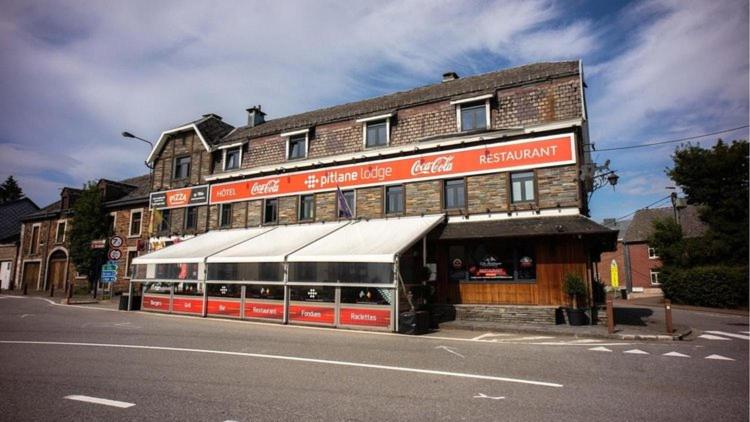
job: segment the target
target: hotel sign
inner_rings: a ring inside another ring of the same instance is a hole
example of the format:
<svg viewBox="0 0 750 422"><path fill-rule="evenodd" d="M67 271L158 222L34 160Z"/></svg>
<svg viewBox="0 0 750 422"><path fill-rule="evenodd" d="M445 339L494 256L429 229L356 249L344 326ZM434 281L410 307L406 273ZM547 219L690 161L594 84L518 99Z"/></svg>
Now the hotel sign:
<svg viewBox="0 0 750 422"><path fill-rule="evenodd" d="M150 194L150 209L164 209L190 206L203 205L208 204L208 185L201 185L192 187L170 190L169 191L155 192Z"/></svg>
<svg viewBox="0 0 750 422"><path fill-rule="evenodd" d="M467 148L387 159L357 164L338 166L242 180L210 185L210 203L215 204L297 194L301 194L334 190L338 187L344 189L423 180L447 178L489 173L571 164L576 162L574 134L565 134L476 146Z"/></svg>

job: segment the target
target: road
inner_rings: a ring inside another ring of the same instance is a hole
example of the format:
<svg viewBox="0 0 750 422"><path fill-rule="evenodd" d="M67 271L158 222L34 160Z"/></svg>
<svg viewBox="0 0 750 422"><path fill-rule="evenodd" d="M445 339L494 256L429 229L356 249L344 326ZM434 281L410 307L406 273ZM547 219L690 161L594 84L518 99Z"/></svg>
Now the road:
<svg viewBox="0 0 750 422"><path fill-rule="evenodd" d="M418 337L151 314L142 312L122 312L52 304L42 298L0 297L0 413L2 420L200 420L204 421L289 420L615 420L748 420L748 330L746 317L712 316L711 324L724 340L701 338L685 342L627 342L563 337L453 331Z"/></svg>

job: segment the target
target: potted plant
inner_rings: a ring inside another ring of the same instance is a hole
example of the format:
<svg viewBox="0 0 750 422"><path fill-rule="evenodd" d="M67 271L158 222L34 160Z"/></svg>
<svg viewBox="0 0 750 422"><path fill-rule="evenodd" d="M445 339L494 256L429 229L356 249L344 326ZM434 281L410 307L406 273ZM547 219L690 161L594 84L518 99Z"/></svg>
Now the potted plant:
<svg viewBox="0 0 750 422"><path fill-rule="evenodd" d="M581 275L569 273L565 277L563 288L564 292L572 299L572 307L566 308L567 318L570 325L575 326L586 325L586 316L585 311L578 306L578 297L586 295L586 287Z"/></svg>

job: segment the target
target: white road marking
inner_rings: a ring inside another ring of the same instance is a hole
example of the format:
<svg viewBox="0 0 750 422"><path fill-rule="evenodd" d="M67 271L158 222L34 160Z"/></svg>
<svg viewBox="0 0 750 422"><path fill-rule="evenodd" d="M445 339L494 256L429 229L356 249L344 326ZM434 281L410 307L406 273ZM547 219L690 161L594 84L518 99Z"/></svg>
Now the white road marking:
<svg viewBox="0 0 750 422"><path fill-rule="evenodd" d="M710 340L716 340L731 341L731 339L726 338L710 334L701 334L703 335L699 335L698 338L702 338Z"/></svg>
<svg viewBox="0 0 750 422"><path fill-rule="evenodd" d="M479 341L486 338L493 337L508 336L511 334L502 334L490 333L486 333L473 338L471 340L475 341Z"/></svg>
<svg viewBox="0 0 750 422"><path fill-rule="evenodd" d="M600 340L592 339L580 339L578 340L574 340L570 342L572 343L596 343L600 342Z"/></svg>
<svg viewBox="0 0 750 422"><path fill-rule="evenodd" d="M70 395L63 398L78 401L98 404L110 406L120 408L128 408L136 405L134 403L124 402L82 395Z"/></svg>
<svg viewBox="0 0 750 422"><path fill-rule="evenodd" d="M384 370L446 376L462 378L476 379L516 383L557 388L563 388L562 384L547 382L495 376L423 369L351 362L289 356L239 352L171 347L135 345L97 343L63 342L41 341L22 341L0 340L0 344L18 344L41 345L73 346L88 347L115 348L151 350L159 350L181 352L203 353L208 354L250 357L265 359L311 363Z"/></svg>
<svg viewBox="0 0 750 422"><path fill-rule="evenodd" d="M465 356L457 352L446 346L437 346L436 349L442 349L450 353L460 357L463 358L465 358Z"/></svg>
<svg viewBox="0 0 750 422"><path fill-rule="evenodd" d="M704 358L706 359L719 360L730 361L734 361L734 359L719 355L715 354L713 354L706 357Z"/></svg>
<svg viewBox="0 0 750 422"><path fill-rule="evenodd" d="M488 396L483 393L479 393L478 395L473 396L473 398L485 398L494 400L498 400L505 399L505 397L503 396L494 397L492 396Z"/></svg>
<svg viewBox="0 0 750 422"><path fill-rule="evenodd" d="M607 352L611 352L613 351L607 348L603 347L599 346L601 347L594 347L587 350L594 351Z"/></svg>
<svg viewBox="0 0 750 422"><path fill-rule="evenodd" d="M720 331L706 331L706 333L713 334L730 337L747 340L750 340L750 336L746 335L737 334Z"/></svg>
<svg viewBox="0 0 750 422"><path fill-rule="evenodd" d="M740 331L740 333L745 334L750 334L750 331Z"/></svg>
<svg viewBox="0 0 750 422"><path fill-rule="evenodd" d="M533 336L531 337L525 337L509 339L507 340L512 341L526 341L539 340L543 340L555 338L556 337L550 336Z"/></svg>
<svg viewBox="0 0 750 422"><path fill-rule="evenodd" d="M662 354L662 356L675 357L681 357L688 358L691 356L676 352L667 352L669 353Z"/></svg>
<svg viewBox="0 0 750 422"><path fill-rule="evenodd" d="M24 318L29 317L27 316L31 316L34 314L23 314L19 317L23 319Z"/></svg>
<svg viewBox="0 0 750 422"><path fill-rule="evenodd" d="M622 353L631 354L647 355L649 354L648 352L637 349L633 349L631 350L625 351Z"/></svg>

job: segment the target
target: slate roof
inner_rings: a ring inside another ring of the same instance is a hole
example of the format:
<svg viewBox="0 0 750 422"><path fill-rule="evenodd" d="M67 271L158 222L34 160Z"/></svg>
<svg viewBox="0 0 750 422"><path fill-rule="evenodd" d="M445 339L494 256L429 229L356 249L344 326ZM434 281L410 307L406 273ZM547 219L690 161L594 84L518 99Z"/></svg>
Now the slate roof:
<svg viewBox="0 0 750 422"><path fill-rule="evenodd" d="M645 242L653 233L653 222L660 219L674 218L673 207L663 207L665 208L644 209L636 212L631 223L626 232L624 238L625 243ZM699 211L697 207L693 205L689 205L680 211L679 216L680 223L683 231L684 237L699 237L706 233L707 227L699 218Z"/></svg>
<svg viewBox="0 0 750 422"><path fill-rule="evenodd" d="M633 220L619 220L609 221L608 222L606 218L601 224L606 227L618 232L618 241L621 241L623 239L626 232L632 221Z"/></svg>
<svg viewBox="0 0 750 422"><path fill-rule="evenodd" d="M205 140L212 146L217 144L225 136L232 131L235 127L223 121L221 117L215 114L210 113L203 115L202 118L192 122L191 123L195 124Z"/></svg>
<svg viewBox="0 0 750 422"><path fill-rule="evenodd" d="M272 134L294 129L300 129L317 125L362 116L373 115L394 111L398 109L448 99L455 99L491 93L496 90L556 78L579 75L579 61L565 61L563 62L542 62L439 83L361 101L344 104L271 120L256 126L242 126L224 138L221 143L238 141Z"/></svg>
<svg viewBox="0 0 750 422"><path fill-rule="evenodd" d="M0 204L0 243L4 243L10 241L15 240L16 236L20 236L21 221L24 217L40 209L30 198L22 198L20 199Z"/></svg>
<svg viewBox="0 0 750 422"><path fill-rule="evenodd" d="M438 239L502 238L513 237L528 237L533 236L578 234L587 235L602 235L608 238L614 246L616 232L583 216L562 216L558 217L545 217L523 218L489 221L453 223L445 225L437 234Z"/></svg>

